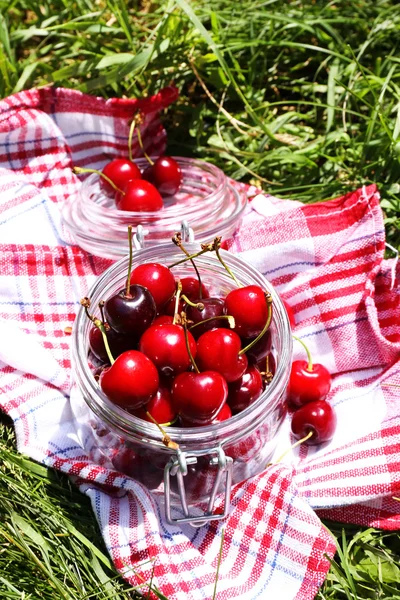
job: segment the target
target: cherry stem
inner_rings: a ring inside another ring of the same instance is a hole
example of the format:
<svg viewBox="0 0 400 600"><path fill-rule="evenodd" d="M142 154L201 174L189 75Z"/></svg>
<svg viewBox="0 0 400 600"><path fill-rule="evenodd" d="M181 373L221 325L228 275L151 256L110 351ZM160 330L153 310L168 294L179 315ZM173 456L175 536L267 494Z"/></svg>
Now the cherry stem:
<svg viewBox="0 0 400 600"><path fill-rule="evenodd" d="M72 170L77 175L85 173L95 173L101 177L117 192L123 194L121 195L125 195L125 192L116 186L112 180L110 178L100 171L95 169L84 168L76 166L74 166Z"/></svg>
<svg viewBox="0 0 400 600"><path fill-rule="evenodd" d="M200 371L196 364L191 352L190 347L188 336L188 331L187 324L185 321L183 327L184 329L185 341L188 354L192 365L196 373L200 373Z"/></svg>
<svg viewBox="0 0 400 600"><path fill-rule="evenodd" d="M235 326L235 321L233 316L229 315L219 315L217 316L211 317L199 322L194 324L189 327L189 330L193 329L198 326L216 319L224 319L228 320L229 325L232 330Z"/></svg>
<svg viewBox="0 0 400 600"><path fill-rule="evenodd" d="M171 449L178 449L179 445L171 440L170 436L167 434L163 428L150 413L151 412L147 411L146 414L150 419L158 428L162 434L163 435L163 439L162 441L165 446Z"/></svg>
<svg viewBox="0 0 400 600"><path fill-rule="evenodd" d="M265 298L267 303L267 307L268 313L266 322L262 330L257 337L253 340L244 348L239 351L239 356L243 354L253 347L257 342L261 339L268 329L271 323L272 317L272 299L271 295L267 292L265 292Z"/></svg>
<svg viewBox="0 0 400 600"><path fill-rule="evenodd" d="M202 300L202 284L200 274L196 265L193 259L194 258L191 258L190 254L183 245L181 237L181 235L179 232L174 235L172 239L173 243L179 247L189 259L196 273L197 278L199 283L199 299Z"/></svg>
<svg viewBox="0 0 400 600"><path fill-rule="evenodd" d="M142 151L144 156L151 166L155 165L154 164L153 160L150 157L145 150L143 144L140 128L137 119L136 122L137 127L136 129L138 141L140 147Z"/></svg>
<svg viewBox="0 0 400 600"><path fill-rule="evenodd" d="M202 302L194 303L185 295L184 296L182 293L181 298L185 303L194 308L196 308L200 311L204 310L204 305Z"/></svg>
<svg viewBox="0 0 400 600"><path fill-rule="evenodd" d="M177 324L177 314L179 317L179 306L180 298L182 290L182 285L180 280L178 278L177 285L177 289L176 293L174 311L173 324Z"/></svg>
<svg viewBox="0 0 400 600"><path fill-rule="evenodd" d="M211 251L210 248L206 247L208 248L203 248L198 252L194 254L187 256L184 258L168 266L169 269L184 263L205 253Z"/></svg>
<svg viewBox="0 0 400 600"><path fill-rule="evenodd" d="M271 382L273 378L273 374L270 370L269 365L269 356L267 353L266 360L265 372L262 372L261 374L266 385L269 385Z"/></svg>
<svg viewBox="0 0 400 600"><path fill-rule="evenodd" d="M125 297L129 298L130 296L131 298L130 289L130 283L132 268L133 256L132 235L132 227L130 224L128 227L129 253L129 257L128 272L126 283Z"/></svg>
<svg viewBox="0 0 400 600"><path fill-rule="evenodd" d="M113 365L115 361L113 357L109 346L104 323L99 319L95 317L89 313L89 308L91 303L89 298L85 297L86 298L81 299L80 304L84 307L86 315L93 324L101 331L105 348L110 364Z"/></svg>
<svg viewBox="0 0 400 600"><path fill-rule="evenodd" d="M133 162L132 147L132 143L133 135L136 125L136 119L134 118L133 117L130 127L128 139L128 156L130 161Z"/></svg>
<svg viewBox="0 0 400 600"><path fill-rule="evenodd" d="M313 371L313 363L312 359L311 354L306 344L299 338L293 335L293 338L301 344L305 350L307 354L308 363L307 368L308 371L311 372Z"/></svg>
<svg viewBox="0 0 400 600"><path fill-rule="evenodd" d="M306 436L296 442L281 455L275 463L275 464L280 463L283 459L289 452L308 440L309 439L314 435L314 431L310 430Z"/></svg>
<svg viewBox="0 0 400 600"><path fill-rule="evenodd" d="M104 313L104 307L105 303L102 299L102 301L100 301L98 305L100 310L102 323L103 323L106 329L107 329L105 316Z"/></svg>
<svg viewBox="0 0 400 600"><path fill-rule="evenodd" d="M226 264L223 260L220 254L218 246L217 248L216 246L215 251L218 259L228 273L235 282L236 283L238 287L243 287L243 284L240 283L232 271Z"/></svg>

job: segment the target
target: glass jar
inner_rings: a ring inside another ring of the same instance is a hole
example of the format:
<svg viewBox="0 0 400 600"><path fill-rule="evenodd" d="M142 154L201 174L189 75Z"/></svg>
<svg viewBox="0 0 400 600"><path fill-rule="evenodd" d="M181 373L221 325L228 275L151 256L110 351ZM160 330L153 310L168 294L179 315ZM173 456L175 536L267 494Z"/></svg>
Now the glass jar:
<svg viewBox="0 0 400 600"><path fill-rule="evenodd" d="M74 324L72 353L73 383L71 402L81 444L95 462L124 473L139 481L156 494L163 494L168 522L187 521L197 525L204 523L204 519L194 518L190 506L204 502L208 503L205 519L222 518L228 511L231 482L238 483L262 471L270 460L276 445L278 431L286 412L286 391L292 355L292 336L286 311L277 293L268 281L253 267L231 253L221 250L221 256L243 285L257 284L272 295L273 315L271 326L272 348L277 368L272 380L256 401L240 413L223 422L201 427L186 428L169 426L167 430L171 440L180 445L177 451L163 445L161 433L156 425L140 419L114 404L104 395L95 379L88 360L89 346L89 331L92 325L81 307ZM224 296L237 286L213 253L207 253L196 258L196 265L211 295ZM95 315L99 301L107 299L124 287L128 269L128 256L110 267L97 281L88 294ZM133 252L133 267L146 262L157 262L169 265L183 258L182 252L171 243ZM216 493L225 493L225 512L214 516L212 507ZM189 261L173 268L175 277L193 276L193 267ZM178 519L171 518L171 506L182 506L184 516ZM200 249L197 244L186 244L186 248L192 254Z"/></svg>
<svg viewBox="0 0 400 600"><path fill-rule="evenodd" d="M176 195L164 198L164 208L156 212L131 212L117 210L113 196L106 195L100 186L99 175L93 173L85 179L78 194L69 198L63 206L62 215L64 223L78 245L94 255L112 259L120 258L128 253L127 225L141 225L146 233L146 246L167 242L181 226L182 218L188 222L197 242L206 242L218 235L228 238L238 226L247 202L246 194L233 186L223 172L212 164L200 160L181 157L175 157L182 171L183 181L180 190ZM146 159L136 159L136 163L142 171L148 165Z"/></svg>

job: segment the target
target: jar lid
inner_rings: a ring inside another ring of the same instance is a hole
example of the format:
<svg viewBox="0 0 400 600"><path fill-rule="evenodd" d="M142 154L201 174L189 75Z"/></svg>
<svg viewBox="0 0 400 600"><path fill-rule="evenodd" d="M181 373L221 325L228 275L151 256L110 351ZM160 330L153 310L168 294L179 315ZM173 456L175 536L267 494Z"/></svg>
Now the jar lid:
<svg viewBox="0 0 400 600"><path fill-rule="evenodd" d="M136 228L142 226L145 237L145 246L152 246L169 241L176 231L180 230L183 221L187 222L192 231L197 242L207 242L216 236L229 237L238 226L247 202L246 195L231 184L223 171L211 164L201 160L181 157L174 157L182 170L183 180L181 188L176 195L164 199L164 208L156 212L131 212L118 210L115 205L114 198L105 194L100 185L98 174L92 174L83 182L79 193L65 202L62 212L64 223L78 245L94 255L116 259L126 255L129 251L127 229L129 224ZM149 164L142 158L135 161L141 170Z"/></svg>

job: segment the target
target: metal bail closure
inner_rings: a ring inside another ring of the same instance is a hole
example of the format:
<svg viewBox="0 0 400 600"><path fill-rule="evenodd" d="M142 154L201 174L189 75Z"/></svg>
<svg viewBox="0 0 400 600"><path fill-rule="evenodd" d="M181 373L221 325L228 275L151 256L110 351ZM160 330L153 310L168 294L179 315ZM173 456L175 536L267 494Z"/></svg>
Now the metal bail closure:
<svg viewBox="0 0 400 600"><path fill-rule="evenodd" d="M194 242L195 238L194 232L192 228L189 225L187 220L183 220L181 223L181 233L182 241L190 243Z"/></svg>
<svg viewBox="0 0 400 600"><path fill-rule="evenodd" d="M226 518L229 511L232 480L232 473L233 459L225 455L221 446L213 449L199 450L188 453L182 452L179 448L176 452L176 457L172 457L165 467L164 472L164 484L165 506L166 519L169 524L173 525L183 523L188 523L194 527L200 527L209 522ZM209 465L218 467L212 490L211 491L206 512L202 515L190 515L186 494L184 479L188 472L188 465L196 464L198 457L211 455ZM184 517L174 519L171 515L171 476L177 478L177 484L178 492ZM224 505L222 514L213 514L214 503L221 483L224 483Z"/></svg>
<svg viewBox="0 0 400 600"><path fill-rule="evenodd" d="M136 231L132 239L136 250L138 250L144 248L145 242L145 236L148 235L149 231L144 229L142 225L140 224L138 225L137 226Z"/></svg>

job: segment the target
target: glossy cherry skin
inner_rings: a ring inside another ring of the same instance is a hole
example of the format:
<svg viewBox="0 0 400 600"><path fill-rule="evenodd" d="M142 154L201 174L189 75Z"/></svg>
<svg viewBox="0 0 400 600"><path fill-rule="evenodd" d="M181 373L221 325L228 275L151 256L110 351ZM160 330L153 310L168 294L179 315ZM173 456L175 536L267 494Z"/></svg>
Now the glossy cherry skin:
<svg viewBox="0 0 400 600"><path fill-rule="evenodd" d="M331 405L323 400L311 402L303 406L295 411L292 416L291 428L293 434L296 439L303 439L311 430L313 433L312 437L305 442L308 445L316 445L331 440L335 432L337 421L336 413Z"/></svg>
<svg viewBox="0 0 400 600"><path fill-rule="evenodd" d="M142 336L139 343L139 350L149 357L159 370L166 375L176 375L188 369L191 364L190 357L188 353L185 338L185 333L182 325L167 324L153 325L146 330ZM188 331L188 337L189 347L194 359L196 355L196 343L192 335Z"/></svg>
<svg viewBox="0 0 400 600"><path fill-rule="evenodd" d="M172 397L168 387L160 383L159 387L155 395L148 402L145 407L135 412L135 416L152 423L152 421L147 414L148 412L160 425L172 423L176 419L177 414L172 402Z"/></svg>
<svg viewBox="0 0 400 600"><path fill-rule="evenodd" d="M152 324L152 325L156 326L154 325L167 324L165 323L172 324L173 322L173 316L169 315L158 315L154 320Z"/></svg>
<svg viewBox="0 0 400 600"><path fill-rule="evenodd" d="M99 383L102 390L112 402L126 409L136 409L146 404L150 399L157 392L159 384L159 376L156 368L149 358L140 352L134 350L130 350L120 355L110 367L106 369L100 374Z"/></svg>
<svg viewBox="0 0 400 600"><path fill-rule="evenodd" d="M228 393L228 387L224 378L218 373L214 371L205 371L200 373L194 372L184 372L178 375L175 379L172 386L172 396L174 405L179 415L186 419L190 420L193 426L202 425L214 419L225 403Z"/></svg>
<svg viewBox="0 0 400 600"><path fill-rule="evenodd" d="M169 300L163 307L162 312L166 315L172 316L173 317L175 313L175 306L176 300L175 296ZM185 303L180 299L178 305L178 314L179 314L183 311L185 307Z"/></svg>
<svg viewBox="0 0 400 600"><path fill-rule="evenodd" d="M234 316L235 322L235 326L234 330L242 337L247 338L254 338L262 331L267 321L268 313L268 308L264 292L261 287L254 285L250 285L232 290L225 298L226 314Z"/></svg>
<svg viewBox="0 0 400 600"><path fill-rule="evenodd" d="M126 184L123 194L117 193L115 198L118 210L124 211L141 212L155 212L163 208L163 201L161 196L157 189L149 182L142 179L133 179Z"/></svg>
<svg viewBox="0 0 400 600"><path fill-rule="evenodd" d="M114 330L126 335L131 335L137 339L141 336L144 331L151 325L156 315L156 304L150 292L144 287L137 284L130 285L130 295L126 297L126 289L122 290L107 300L104 306L104 311L106 320Z"/></svg>
<svg viewBox="0 0 400 600"><path fill-rule="evenodd" d="M194 302L198 302L200 297L200 285L198 279L193 277L185 277L180 280L182 287L182 293L190 300ZM209 294L208 290L202 282L201 287L201 292L202 299L209 298Z"/></svg>
<svg viewBox="0 0 400 600"><path fill-rule="evenodd" d="M196 360L198 368L202 371L214 370L221 374L228 383L236 380L242 376L246 369L248 364L246 354L238 355L241 348L241 339L234 331L227 329L214 329L205 333L197 340L197 355Z"/></svg>
<svg viewBox="0 0 400 600"><path fill-rule="evenodd" d="M134 268L131 274L130 283L142 285L150 291L156 304L157 310L160 310L165 303L174 295L176 287L175 279L168 266L158 263L144 263Z"/></svg>
<svg viewBox="0 0 400 600"><path fill-rule="evenodd" d="M249 365L242 377L228 386L229 389L227 402L234 414L241 412L253 403L261 394L263 390L263 381L259 369L254 365Z"/></svg>
<svg viewBox="0 0 400 600"><path fill-rule="evenodd" d="M331 376L327 369L322 364L314 363L311 371L308 370L308 362L303 360L293 361L292 365L288 389L288 397L292 405L299 407L311 402L325 399L329 392L331 387Z"/></svg>
<svg viewBox="0 0 400 600"><path fill-rule="evenodd" d="M258 363L266 358L270 351L272 343L272 339L270 330L267 330L260 340L258 340L246 353L250 363ZM251 343L252 339L246 337L243 341L243 347L247 346Z"/></svg>
<svg viewBox="0 0 400 600"><path fill-rule="evenodd" d="M121 354L121 353L131 349L135 349L136 345L135 340L117 332L109 328L106 334L111 353L114 359ZM100 330L95 326L91 328L89 335L89 345L92 352L98 359L105 362L110 361L104 345L103 335Z"/></svg>
<svg viewBox="0 0 400 600"><path fill-rule="evenodd" d="M289 304L284 300L281 297L281 300L286 310L291 328L293 329L295 326L295 316L293 310Z"/></svg>
<svg viewBox="0 0 400 600"><path fill-rule="evenodd" d="M198 297L193 300L193 302L201 302L204 306L203 310L190 306L187 307L186 313L189 320L196 324L209 319L212 319L212 320L195 327L190 326L190 330L194 337L197 339L205 332L215 328L222 328L229 327L228 321L224 319L214 319L213 317L225 315L225 304L223 299L219 298L202 298L201 301Z"/></svg>
<svg viewBox="0 0 400 600"><path fill-rule="evenodd" d="M102 173L108 177L115 185L119 189L123 190L129 181L133 179L141 179L141 174L140 170L135 163L127 159L121 158L117 158L106 164L102 171ZM115 193L115 189L102 177L100 183L103 189L110 193Z"/></svg>
<svg viewBox="0 0 400 600"><path fill-rule="evenodd" d="M210 425L222 422L232 417L232 412L227 402L226 402L218 413L213 419L207 420L202 421L201 424L194 422L190 419L181 417L180 421L183 427L187 427L202 426Z"/></svg>
<svg viewBox="0 0 400 600"><path fill-rule="evenodd" d="M180 189L182 182L182 172L176 160L171 157L165 156L161 156L153 164L146 168L142 175L142 178L150 182L159 190L160 194L167 196L176 194Z"/></svg>

